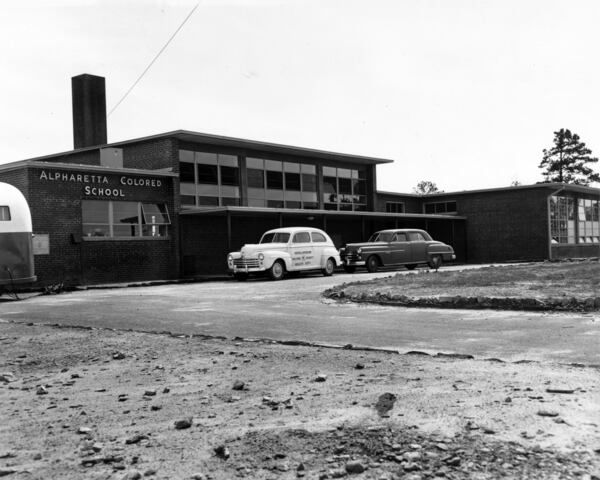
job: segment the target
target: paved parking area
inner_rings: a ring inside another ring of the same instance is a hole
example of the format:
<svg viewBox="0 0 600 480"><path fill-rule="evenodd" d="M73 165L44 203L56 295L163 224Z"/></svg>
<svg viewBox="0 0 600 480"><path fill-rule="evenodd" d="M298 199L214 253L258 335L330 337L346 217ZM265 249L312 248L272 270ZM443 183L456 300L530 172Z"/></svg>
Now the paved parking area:
<svg viewBox="0 0 600 480"><path fill-rule="evenodd" d="M184 334L202 334L219 336L319 342L334 344L393 348L403 352L414 350L470 354L480 358L493 357L509 360L533 360L569 363L600 364L600 353L597 347L600 336L600 314L529 313L512 311L415 309L369 305L339 304L322 298L320 294L323 290L339 283L390 275L396 272L382 272L374 274L339 274L329 277L314 275L280 281L253 280L246 282L222 281L81 291L52 296L38 296L19 302L1 303L0 320L44 323L77 326L92 326L145 331L166 331Z"/></svg>

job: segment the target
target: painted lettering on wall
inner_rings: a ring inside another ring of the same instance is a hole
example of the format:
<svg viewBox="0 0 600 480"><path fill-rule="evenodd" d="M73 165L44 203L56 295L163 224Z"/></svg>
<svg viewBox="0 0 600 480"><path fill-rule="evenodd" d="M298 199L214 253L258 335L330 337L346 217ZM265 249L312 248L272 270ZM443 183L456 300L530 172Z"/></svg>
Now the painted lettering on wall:
<svg viewBox="0 0 600 480"><path fill-rule="evenodd" d="M38 179L45 181L50 181L76 183L84 184L83 194L87 196L114 197L125 197L124 190L119 186L127 186L157 188L162 187L162 180L153 178L142 178L126 176L119 177L119 184L115 186L111 184L111 178L105 175L50 171L42 170Z"/></svg>

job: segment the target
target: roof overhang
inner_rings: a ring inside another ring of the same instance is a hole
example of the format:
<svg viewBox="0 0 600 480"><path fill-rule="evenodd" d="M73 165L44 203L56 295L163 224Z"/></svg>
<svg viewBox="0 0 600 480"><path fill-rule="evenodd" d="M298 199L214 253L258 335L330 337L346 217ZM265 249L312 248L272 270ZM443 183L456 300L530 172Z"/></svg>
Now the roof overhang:
<svg viewBox="0 0 600 480"><path fill-rule="evenodd" d="M420 214L412 213L387 213L383 212L319 210L307 209L270 208L250 207L246 207L224 206L226 207L206 208L195 207L193 208L186 208L180 211L180 215L185 216L225 215L229 214L242 216L247 215L281 215L312 217L318 216L337 217L353 217L376 218L383 218L392 219L396 218L413 219L436 219L449 221L452 220L466 220L466 216L452 215Z"/></svg>

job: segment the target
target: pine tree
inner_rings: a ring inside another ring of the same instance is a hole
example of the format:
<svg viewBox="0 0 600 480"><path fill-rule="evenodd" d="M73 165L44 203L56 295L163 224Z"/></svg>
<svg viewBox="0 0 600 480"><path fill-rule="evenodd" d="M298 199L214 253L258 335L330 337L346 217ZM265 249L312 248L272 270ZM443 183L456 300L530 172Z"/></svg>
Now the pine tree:
<svg viewBox="0 0 600 480"><path fill-rule="evenodd" d="M598 158L592 157L590 149L586 147L585 143L581 141L578 135L573 133L567 129L561 129L554 133L554 145L552 148L543 150L543 159L538 168L545 168L543 174L546 182L554 182L584 185L588 185L593 182L600 182L600 174L595 172L585 164L598 162Z"/></svg>

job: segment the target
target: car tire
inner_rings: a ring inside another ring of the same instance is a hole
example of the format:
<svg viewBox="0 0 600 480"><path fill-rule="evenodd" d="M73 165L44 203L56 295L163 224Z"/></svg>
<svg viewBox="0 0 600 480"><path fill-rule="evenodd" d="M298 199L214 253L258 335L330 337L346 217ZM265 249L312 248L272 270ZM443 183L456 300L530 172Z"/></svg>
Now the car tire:
<svg viewBox="0 0 600 480"><path fill-rule="evenodd" d="M407 264L406 267L407 269L412 271L413 270L417 267L417 264Z"/></svg>
<svg viewBox="0 0 600 480"><path fill-rule="evenodd" d="M377 272L380 265L380 263L378 257L374 255L371 256L367 258L366 264L367 270L372 273L373 273Z"/></svg>
<svg viewBox="0 0 600 480"><path fill-rule="evenodd" d="M236 273L235 272L234 277L237 281L246 281L248 278L248 274L246 273Z"/></svg>
<svg viewBox="0 0 600 480"><path fill-rule="evenodd" d="M356 267L355 266L351 266L345 265L344 267L344 271L347 273L354 273L356 269Z"/></svg>
<svg viewBox="0 0 600 480"><path fill-rule="evenodd" d="M440 255L433 255L430 260L429 265L430 268L435 270L436 271L442 266L443 262L442 256Z"/></svg>
<svg viewBox="0 0 600 480"><path fill-rule="evenodd" d="M332 258L328 258L325 265L325 268L321 269L324 276L330 276L333 274L335 267L335 262Z"/></svg>
<svg viewBox="0 0 600 480"><path fill-rule="evenodd" d="M270 279L275 280L282 280L285 274L285 267L282 261L280 260L276 260L268 271L268 272Z"/></svg>

